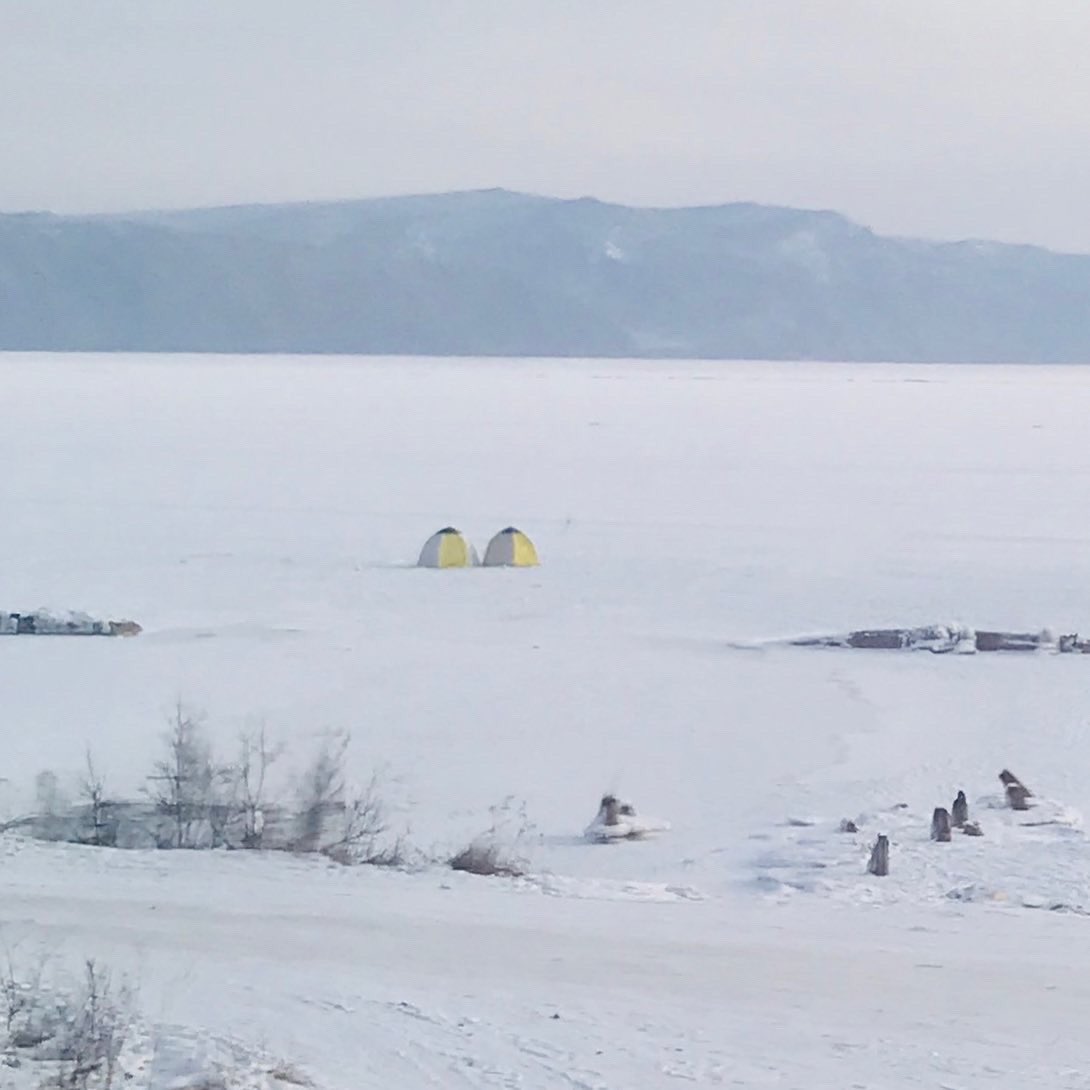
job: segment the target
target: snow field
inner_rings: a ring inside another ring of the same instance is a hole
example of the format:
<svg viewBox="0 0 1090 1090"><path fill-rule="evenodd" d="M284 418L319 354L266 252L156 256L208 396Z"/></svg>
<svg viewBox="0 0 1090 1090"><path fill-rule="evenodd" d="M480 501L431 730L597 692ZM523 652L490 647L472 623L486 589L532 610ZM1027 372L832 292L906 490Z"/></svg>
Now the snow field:
<svg viewBox="0 0 1090 1090"><path fill-rule="evenodd" d="M949 618L984 628L1090 628L1090 458L1081 435L1090 413L1090 375L1077 368L838 366L8 356L0 360L3 610L50 608L137 619L146 629L136 640L3 640L2 812L24 813L43 768L72 792L88 744L116 793L137 794L157 754L164 715L178 697L208 712L208 731L226 757L240 728L260 718L290 749L275 773L285 794L322 729L351 729L356 778L383 767L393 817L425 854L441 859L489 826L489 808L510 796L526 805L530 877L492 882L434 867L415 874L360 872L287 857L99 851L0 839L0 938L99 956L137 976L145 1017L294 1061L324 1086L807 1086L1085 1086L1082 1023L1090 853L1076 823L1031 828L978 804L1004 766L1067 813L1088 810L1087 662L1077 656L934 656L734 646L787 635ZM538 544L541 569L424 572L411 567L424 539L450 522L478 544L515 522ZM641 842L589 845L581 834L608 790L671 827ZM964 787L985 837L928 842L930 813ZM865 856L876 831L891 834L891 876L867 877ZM835 831L843 817L863 819L856 835Z"/></svg>

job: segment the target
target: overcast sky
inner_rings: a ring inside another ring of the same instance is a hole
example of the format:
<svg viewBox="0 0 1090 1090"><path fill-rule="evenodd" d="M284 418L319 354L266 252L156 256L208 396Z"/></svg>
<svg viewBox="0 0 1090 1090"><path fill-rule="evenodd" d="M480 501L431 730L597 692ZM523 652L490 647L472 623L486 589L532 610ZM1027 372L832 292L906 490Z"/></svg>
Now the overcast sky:
<svg viewBox="0 0 1090 1090"><path fill-rule="evenodd" d="M0 209L102 210L342 197L499 186L550 194L664 205L748 200L837 209L883 232L941 237L988 237L1090 251L1090 0L126 0L0 0Z"/></svg>

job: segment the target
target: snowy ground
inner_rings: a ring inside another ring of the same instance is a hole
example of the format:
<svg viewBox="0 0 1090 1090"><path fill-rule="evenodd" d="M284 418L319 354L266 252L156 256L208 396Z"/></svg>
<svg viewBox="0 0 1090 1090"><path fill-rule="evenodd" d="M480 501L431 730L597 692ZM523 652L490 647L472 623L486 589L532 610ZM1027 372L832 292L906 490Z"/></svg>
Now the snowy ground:
<svg viewBox="0 0 1090 1090"><path fill-rule="evenodd" d="M323 1086L661 1087L687 1081L726 1086L1090 1086L1083 965L1090 947L1090 850L1078 814L1090 810L1090 661L1081 656L952 656L729 646L768 637L950 620L986 628L1090 630L1090 371L1070 368L391 361L0 356L2 609L76 609L145 625L136 640L5 638L0 643L4 701L0 812L23 813L45 768L71 788L88 744L118 793L135 794L155 759L164 710L178 697L207 710L209 729L227 749L241 726L259 717L302 758L320 729L351 728L359 777L382 765L397 820L426 854L444 855L489 824L489 807L510 795L526 804L532 877L516 882L473 879L433 867L411 876L252 856L115 853L0 839L0 941L100 956L136 976L146 1017L299 1063ZM418 571L411 565L428 534L452 522L479 544L512 522L534 537L544 564L534 571ZM1004 765L1043 797L1044 826L974 804L985 837L936 846L926 839L931 807L996 795ZM640 843L589 846L579 836L608 789L672 824L670 832ZM876 831L891 835L892 876L867 878L865 858Z"/></svg>

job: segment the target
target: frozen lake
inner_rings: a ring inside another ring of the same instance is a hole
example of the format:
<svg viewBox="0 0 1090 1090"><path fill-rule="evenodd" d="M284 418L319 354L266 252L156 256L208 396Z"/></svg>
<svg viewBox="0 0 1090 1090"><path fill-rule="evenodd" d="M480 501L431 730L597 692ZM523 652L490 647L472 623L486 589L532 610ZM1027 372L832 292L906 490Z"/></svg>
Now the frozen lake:
<svg viewBox="0 0 1090 1090"><path fill-rule="evenodd" d="M1090 995L1065 967L1090 953L1090 855L1077 815L1090 807L1090 659L1078 656L969 656L730 648L766 637L948 620L984 627L1090 632L1090 371L1083 368L0 355L2 609L78 609L145 625L137 640L0 640L4 701L2 811L23 813L43 768L72 788L88 745L118 793L136 794L156 757L165 713L177 698L207 711L209 732L228 751L240 727L259 718L289 744L282 789L321 729L351 729L356 774L381 766L396 819L424 852L441 857L489 824L489 807L510 796L526 805L533 883L450 884L442 869L414 876L349 874L296 894L300 863L261 869L262 890L279 913L316 916L360 885L345 927L374 925L410 958L402 912L437 950L448 904L453 939L475 919L503 921L499 949L557 942L559 959L588 958L587 976L619 971L624 989L589 1001L575 977L527 964L529 987L551 982L581 1007L580 1079L562 1079L566 1060L515 1048L527 995L489 1010L492 1072L379 1065L360 1083L356 1037L378 1056L392 1030L383 1017L335 1030L304 1058L332 1085L479 1086L664 1087L683 1077L720 1085L841 1086L988 1085L1082 1086L1076 1040L1048 1052L1046 1034ZM79 851L21 845L6 865L19 894L9 913L72 927L63 886L40 879L53 852L89 890L115 880L117 899L140 904L146 865L187 903L180 867L218 888L224 914L246 897L232 857L196 861L134 855L102 863ZM1004 765L1057 805L1062 824L1029 830L983 811L984 839L931 846L925 820L963 787L972 801L995 792ZM535 540L543 566L530 570L421 571L412 566L425 538L452 522L479 546L512 522ZM655 840L598 849L579 840L603 790L617 790L673 827ZM811 967L774 958L758 999L718 978L698 949L670 950L689 930L725 958L748 958L789 930ZM469 1012L492 980L451 951L404 992L414 1004ZM889 1007L881 984L858 966L880 949L894 950L892 979L910 992L890 1068L872 1046L867 1019ZM917 963L955 963L975 1013L960 1033L914 984ZM226 942L213 918L193 941L194 981L181 1012L197 1017ZM1025 1066L996 1065L978 1020L1030 1019ZM261 1016L221 1014L235 1034L278 1032L299 1014L276 986ZM276 921L264 920L270 957L231 968L234 1004L276 975ZM893 872L883 885L863 874L867 846L877 830L894 836ZM1027 986L1012 1010L992 985L1019 986L1004 952L1025 942ZM396 957L353 1002L398 1002ZM800 1054L785 1060L781 1015L814 1017ZM124 959L126 929L156 947L137 912L107 942ZM722 1054L709 1044L719 1022L750 1026ZM814 984L828 968L853 979L848 999ZM670 1074L660 1052L687 1048L687 1074ZM832 832L841 817L863 818L857 840ZM589 1059L603 1036L631 1047ZM641 1029L624 1012L633 1001L648 1015ZM660 1007L660 971L677 977ZM738 925L729 941L718 924L728 912ZM418 1047L443 1038L433 1022ZM859 945L841 949L840 923ZM653 967L640 949L666 950Z"/></svg>

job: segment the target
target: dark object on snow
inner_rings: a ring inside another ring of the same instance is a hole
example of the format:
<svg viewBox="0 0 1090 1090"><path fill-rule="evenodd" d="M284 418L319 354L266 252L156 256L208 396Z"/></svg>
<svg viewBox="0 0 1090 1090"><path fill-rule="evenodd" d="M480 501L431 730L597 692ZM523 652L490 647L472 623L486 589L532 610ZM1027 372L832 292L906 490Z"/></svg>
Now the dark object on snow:
<svg viewBox="0 0 1090 1090"><path fill-rule="evenodd" d="M608 794L601 798L599 814L600 824L607 826L615 826L621 824L621 817L635 817L635 812L633 804L621 802L614 795Z"/></svg>
<svg viewBox="0 0 1090 1090"><path fill-rule="evenodd" d="M916 634L911 630L863 630L850 633L847 642L849 647L864 649L898 649L911 646L913 638Z"/></svg>
<svg viewBox="0 0 1090 1090"><path fill-rule="evenodd" d="M935 653L962 652L1032 652L1046 649L1069 653L1090 653L1090 639L1082 640L1075 634L1056 637L1047 630L1036 632L987 631L956 625L929 625L900 628L855 630L844 634L807 636L787 641L794 646L886 650L917 650Z"/></svg>
<svg viewBox="0 0 1090 1090"><path fill-rule="evenodd" d="M950 635L948 630L939 626L927 626L918 628L859 630L844 635L803 637L790 641L795 646L844 647L857 649L898 650L931 647L937 644L944 646L950 642Z"/></svg>
<svg viewBox="0 0 1090 1090"><path fill-rule="evenodd" d="M976 649L981 652L1004 651L1035 651L1048 643L1050 638L1044 633L1019 633L979 631L975 632L975 641Z"/></svg>
<svg viewBox="0 0 1090 1090"><path fill-rule="evenodd" d="M858 828L855 822L849 819L844 819L840 822L839 829L840 833L854 833L858 832Z"/></svg>
<svg viewBox="0 0 1090 1090"><path fill-rule="evenodd" d="M135 622L127 620L113 621L103 621L82 613L74 612L54 614L44 610L28 613L11 613L0 610L0 635L27 635L50 636L64 635L83 636L137 636L143 629Z"/></svg>
<svg viewBox="0 0 1090 1090"><path fill-rule="evenodd" d="M889 876L889 841L886 835L880 833L877 838L868 861L867 872L876 876Z"/></svg>
<svg viewBox="0 0 1090 1090"><path fill-rule="evenodd" d="M959 790L951 808L950 817L952 826L959 828L964 826L968 819L968 809L967 800L964 791Z"/></svg>
<svg viewBox="0 0 1090 1090"><path fill-rule="evenodd" d="M475 841L449 859L448 864L452 870L479 876L521 878L524 873L519 864L507 855L499 844L486 838L482 838Z"/></svg>
<svg viewBox="0 0 1090 1090"><path fill-rule="evenodd" d="M1027 811L1030 807L1028 800L1031 795L1021 784L1013 783L1006 786L1006 795L1008 803L1011 809L1017 811Z"/></svg>
<svg viewBox="0 0 1090 1090"><path fill-rule="evenodd" d="M966 821L961 827L962 834L973 837L979 837L983 836L983 832L978 824L974 822L970 822Z"/></svg>
<svg viewBox="0 0 1090 1090"><path fill-rule="evenodd" d="M1004 786L1008 803L1012 810L1025 811L1029 809L1028 799L1033 797L1031 791L1012 773L1008 769L1004 769L1000 772L999 777Z"/></svg>
<svg viewBox="0 0 1090 1090"><path fill-rule="evenodd" d="M934 810L933 815L930 835L932 840L939 842L951 842L951 830L950 815L945 808L939 807Z"/></svg>
<svg viewBox="0 0 1090 1090"><path fill-rule="evenodd" d="M1032 797L1032 793L1025 786L1016 776L1007 769L1003 769L998 775L1005 788L1014 785L1020 788L1024 792L1026 797Z"/></svg>

